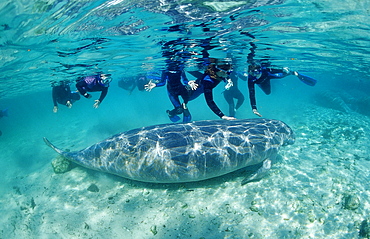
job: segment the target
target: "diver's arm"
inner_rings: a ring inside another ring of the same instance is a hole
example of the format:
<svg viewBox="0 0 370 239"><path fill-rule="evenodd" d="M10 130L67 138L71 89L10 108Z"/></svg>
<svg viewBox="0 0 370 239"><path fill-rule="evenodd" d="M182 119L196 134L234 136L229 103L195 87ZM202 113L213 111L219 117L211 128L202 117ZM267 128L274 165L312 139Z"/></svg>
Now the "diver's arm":
<svg viewBox="0 0 370 239"><path fill-rule="evenodd" d="M83 80L81 80L76 83L76 87L79 93L85 97L85 98L89 98L90 95L89 95L85 89L86 86L87 88L87 83Z"/></svg>
<svg viewBox="0 0 370 239"><path fill-rule="evenodd" d="M156 83L155 82L156 87L160 87L165 85L167 81L168 77L167 75L167 71L163 70L161 76L160 81Z"/></svg>
<svg viewBox="0 0 370 239"><path fill-rule="evenodd" d="M108 92L108 87L104 87L101 92L99 99L98 99L100 103L103 101L106 96Z"/></svg>
<svg viewBox="0 0 370 239"><path fill-rule="evenodd" d="M54 106L57 107L58 106L57 101L57 91L55 85L52 89L52 97Z"/></svg>
<svg viewBox="0 0 370 239"><path fill-rule="evenodd" d="M54 106L53 108L53 112L56 113L57 113L58 110L57 97L56 87L53 87L52 90L52 97Z"/></svg>
<svg viewBox="0 0 370 239"><path fill-rule="evenodd" d="M213 88L210 82L207 81L203 81L204 87L204 94L206 102L208 106L215 114L221 118L225 115L221 112L221 111L216 104L213 99Z"/></svg>
<svg viewBox="0 0 370 239"><path fill-rule="evenodd" d="M262 115L258 112L256 104L255 89L255 84L253 79L252 76L249 76L248 79L248 87L250 103L253 113L260 117L262 117Z"/></svg>
<svg viewBox="0 0 370 239"><path fill-rule="evenodd" d="M221 111L216 104L213 99L213 95L212 90L205 90L204 94L206 101L206 102L208 106L215 114L221 118L225 115L221 112Z"/></svg>

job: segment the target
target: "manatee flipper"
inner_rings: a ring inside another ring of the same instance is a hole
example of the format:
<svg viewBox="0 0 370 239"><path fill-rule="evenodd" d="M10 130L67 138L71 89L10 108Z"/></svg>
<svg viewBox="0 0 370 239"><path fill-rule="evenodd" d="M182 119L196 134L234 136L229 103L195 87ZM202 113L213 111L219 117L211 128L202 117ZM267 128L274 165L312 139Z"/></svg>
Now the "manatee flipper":
<svg viewBox="0 0 370 239"><path fill-rule="evenodd" d="M256 172L249 176L244 179L241 184L243 185L250 182L255 181L257 181L266 175L270 169L272 163L270 159L265 159L263 162L262 166Z"/></svg>

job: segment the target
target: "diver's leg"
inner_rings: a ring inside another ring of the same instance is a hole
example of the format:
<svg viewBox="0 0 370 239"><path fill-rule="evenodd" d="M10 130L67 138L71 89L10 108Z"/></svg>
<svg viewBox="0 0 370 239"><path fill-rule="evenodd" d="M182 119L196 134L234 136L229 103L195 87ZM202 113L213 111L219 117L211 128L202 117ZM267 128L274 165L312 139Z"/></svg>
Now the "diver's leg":
<svg viewBox="0 0 370 239"><path fill-rule="evenodd" d="M234 94L234 98L238 99L237 100L236 106L235 109L238 110L244 102L245 99L244 96L240 90L238 89L239 90L235 90Z"/></svg>
<svg viewBox="0 0 370 239"><path fill-rule="evenodd" d="M190 122L192 118L192 117L188 108L186 104L185 103L181 104L183 105L183 122Z"/></svg>
<svg viewBox="0 0 370 239"><path fill-rule="evenodd" d="M229 116L231 117L235 117L235 104L233 98L233 92L227 90L225 91L224 92L224 97L227 102L229 106Z"/></svg>
<svg viewBox="0 0 370 239"><path fill-rule="evenodd" d="M167 113L169 117L172 122L176 122L180 120L180 117L177 115L183 113L183 109L181 103L180 103L178 95L170 94L172 93L168 91L168 95L172 104L173 104L174 108L173 110L167 110L166 113Z"/></svg>

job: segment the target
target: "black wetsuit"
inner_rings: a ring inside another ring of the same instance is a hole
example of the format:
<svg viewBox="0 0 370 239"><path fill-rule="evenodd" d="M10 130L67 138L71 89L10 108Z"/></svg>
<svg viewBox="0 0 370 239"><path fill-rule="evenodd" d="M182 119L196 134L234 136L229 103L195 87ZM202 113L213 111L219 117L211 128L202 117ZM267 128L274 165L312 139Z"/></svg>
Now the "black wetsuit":
<svg viewBox="0 0 370 239"><path fill-rule="evenodd" d="M96 92L101 91L101 93L99 99L100 103L103 101L107 94L109 85L104 85L102 82L102 78L101 80L100 75L95 75L93 76L89 76L85 77L77 82L76 87L80 94L87 98L90 95L86 93L89 92Z"/></svg>
<svg viewBox="0 0 370 239"><path fill-rule="evenodd" d="M225 115L221 111L216 104L213 99L213 88L215 88L220 82L224 80L223 78L217 79L212 79L208 74L204 74L202 78L197 80L196 83L198 84L198 88L194 91L190 91L191 95L189 100L192 100L196 98L201 94L204 93L205 98L206 102L209 107L215 114L221 118Z"/></svg>
<svg viewBox="0 0 370 239"><path fill-rule="evenodd" d="M58 103L64 105L68 104L67 103L67 101L71 101L71 93L70 86L67 84L60 84L62 85L53 86L52 91L52 95L54 106L58 106Z"/></svg>
<svg viewBox="0 0 370 239"><path fill-rule="evenodd" d="M257 77L250 74L248 76L248 85L250 102L252 109L256 109L257 110L256 104L255 91L255 84L257 84L263 91L268 96L271 92L271 87L270 80L273 79L279 79L287 76L291 74L283 71L285 70L279 69L274 69L265 67L261 67L261 75L258 79Z"/></svg>
<svg viewBox="0 0 370 239"><path fill-rule="evenodd" d="M163 86L167 81L167 89L169 97L171 102L175 108L181 107L181 103L179 99L179 96L181 96L185 104L187 104L189 100L189 94L187 89L186 86L188 84L188 80L184 71L179 69L175 69L177 70L166 70L162 71L161 81L155 85L159 86Z"/></svg>

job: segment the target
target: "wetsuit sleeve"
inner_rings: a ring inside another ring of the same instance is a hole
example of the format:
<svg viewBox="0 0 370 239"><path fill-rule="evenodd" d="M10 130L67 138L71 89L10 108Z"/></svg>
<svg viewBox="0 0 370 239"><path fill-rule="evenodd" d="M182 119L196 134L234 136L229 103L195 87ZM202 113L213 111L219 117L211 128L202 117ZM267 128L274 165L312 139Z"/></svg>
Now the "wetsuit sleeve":
<svg viewBox="0 0 370 239"><path fill-rule="evenodd" d="M156 82L156 87L160 87L165 85L166 83L167 77L167 73L166 71L162 71L161 77L159 82L157 84Z"/></svg>
<svg viewBox="0 0 370 239"><path fill-rule="evenodd" d="M185 71L182 71L182 75L181 75L183 83L186 85L187 85L189 81L186 75Z"/></svg>
<svg viewBox="0 0 370 239"><path fill-rule="evenodd" d="M249 97L252 110L253 109L257 109L256 105L255 88L254 77L250 76L248 78L248 85Z"/></svg>
<svg viewBox="0 0 370 239"><path fill-rule="evenodd" d="M65 89L66 91L66 97L68 101L71 101L72 96L71 93L70 85L67 85Z"/></svg>
<svg viewBox="0 0 370 239"><path fill-rule="evenodd" d="M76 83L76 87L79 92L81 95L85 95L87 93L85 89L84 89L87 85L87 83L83 80L81 80Z"/></svg>
<svg viewBox="0 0 370 239"><path fill-rule="evenodd" d="M202 81L203 83L203 79L207 76L204 72L202 76L197 78L195 81L195 83L199 85L203 84Z"/></svg>
<svg viewBox="0 0 370 239"><path fill-rule="evenodd" d="M206 102L209 107L215 114L221 118L225 115L221 112L221 111L216 104L213 99L213 88L215 87L213 84L213 83L207 81L203 81L204 93L205 98Z"/></svg>
<svg viewBox="0 0 370 239"><path fill-rule="evenodd" d="M56 87L53 87L52 90L52 97L54 106L58 106L57 101L57 92Z"/></svg>
<svg viewBox="0 0 370 239"><path fill-rule="evenodd" d="M108 92L108 87L104 87L101 92L99 99L100 103L103 101L106 96Z"/></svg>

